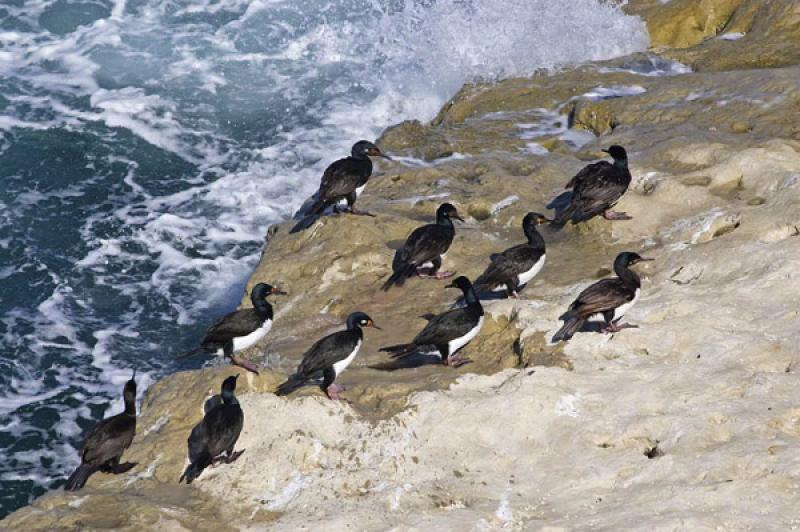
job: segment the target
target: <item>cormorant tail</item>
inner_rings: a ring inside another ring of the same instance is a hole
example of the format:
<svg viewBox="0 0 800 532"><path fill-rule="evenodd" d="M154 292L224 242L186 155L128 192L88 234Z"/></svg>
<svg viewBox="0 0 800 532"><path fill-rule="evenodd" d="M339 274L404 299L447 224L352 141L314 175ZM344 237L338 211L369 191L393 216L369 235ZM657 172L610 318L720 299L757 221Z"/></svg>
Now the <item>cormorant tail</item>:
<svg viewBox="0 0 800 532"><path fill-rule="evenodd" d="M406 279L412 276L417 268L413 265L407 264L402 266L389 277L382 287L382 291L387 291L394 285L400 287L404 285Z"/></svg>
<svg viewBox="0 0 800 532"><path fill-rule="evenodd" d="M203 470L212 463L212 457L207 451L203 451L186 469L180 478L179 483L183 482L185 479L187 484L191 484L192 481L199 477Z"/></svg>
<svg viewBox="0 0 800 532"><path fill-rule="evenodd" d="M93 473L97 471L97 467L87 464L81 464L70 476L64 488L65 491L77 491L83 488L88 479Z"/></svg>
<svg viewBox="0 0 800 532"><path fill-rule="evenodd" d="M285 382L278 386L275 394L279 396L284 396L296 390L305 385L309 380L305 378L296 374L290 376Z"/></svg>
<svg viewBox="0 0 800 532"><path fill-rule="evenodd" d="M585 322L585 320L578 317L573 314L572 311L568 311L559 318L565 322L559 330L553 337L551 341L553 344L561 341L567 341L582 327Z"/></svg>
<svg viewBox="0 0 800 532"><path fill-rule="evenodd" d="M298 233L305 230L309 228L319 219L320 215L318 214L310 214L305 216L292 227L290 234Z"/></svg>
<svg viewBox="0 0 800 532"><path fill-rule="evenodd" d="M417 348L416 344L411 343L407 344L401 344L390 346L383 347L378 350L384 352L388 352L392 358L400 358L408 355L414 352Z"/></svg>

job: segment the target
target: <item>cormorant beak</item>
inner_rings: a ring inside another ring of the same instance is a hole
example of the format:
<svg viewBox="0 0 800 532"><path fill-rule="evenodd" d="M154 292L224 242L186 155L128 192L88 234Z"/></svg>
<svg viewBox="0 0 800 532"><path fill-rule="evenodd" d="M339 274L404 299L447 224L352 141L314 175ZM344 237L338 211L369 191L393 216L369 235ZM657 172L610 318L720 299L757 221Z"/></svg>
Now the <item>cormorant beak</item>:
<svg viewBox="0 0 800 532"><path fill-rule="evenodd" d="M133 373L131 379L135 381L136 373L137 369L135 368L134 367Z"/></svg>
<svg viewBox="0 0 800 532"><path fill-rule="evenodd" d="M645 262L652 261L656 260L654 258L640 257L638 262Z"/></svg>
<svg viewBox="0 0 800 532"><path fill-rule="evenodd" d="M462 222L466 222L465 221L458 213L455 213L451 215L451 217Z"/></svg>
<svg viewBox="0 0 800 532"><path fill-rule="evenodd" d="M600 150L603 152L606 153L610 153L609 149L604 148Z"/></svg>
<svg viewBox="0 0 800 532"><path fill-rule="evenodd" d="M450 288L458 288L453 281L449 284L444 286L445 289Z"/></svg>
<svg viewBox="0 0 800 532"><path fill-rule="evenodd" d="M367 326L380 330L382 330L382 328L378 326L371 320L369 320Z"/></svg>
<svg viewBox="0 0 800 532"><path fill-rule="evenodd" d="M372 156L385 158L389 160L393 160L389 156L383 153L380 149L376 148L372 148L367 151L369 156Z"/></svg>
<svg viewBox="0 0 800 532"><path fill-rule="evenodd" d="M287 292L284 291L276 287L273 287L270 293L270 294L279 295L288 295Z"/></svg>
<svg viewBox="0 0 800 532"><path fill-rule="evenodd" d="M546 218L548 217L543 216L539 216L537 220L539 224L548 224L553 222L553 220Z"/></svg>

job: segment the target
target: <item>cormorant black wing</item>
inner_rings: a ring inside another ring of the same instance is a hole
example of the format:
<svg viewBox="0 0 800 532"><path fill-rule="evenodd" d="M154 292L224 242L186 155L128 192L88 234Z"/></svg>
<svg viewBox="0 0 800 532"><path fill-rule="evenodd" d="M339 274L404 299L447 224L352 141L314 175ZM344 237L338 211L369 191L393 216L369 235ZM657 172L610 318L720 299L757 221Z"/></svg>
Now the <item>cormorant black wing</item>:
<svg viewBox="0 0 800 532"><path fill-rule="evenodd" d="M414 265L419 266L440 256L448 250L454 236L454 231L450 228L437 224L428 224L414 230L409 236L401 252L401 256L405 262Z"/></svg>
<svg viewBox="0 0 800 532"><path fill-rule="evenodd" d="M570 305L569 310L573 312L580 318L587 318L595 314L613 310L622 305L634 299L635 295L635 290L627 286L618 278L612 279L605 279L598 281L581 292L574 302Z"/></svg>
<svg viewBox="0 0 800 532"><path fill-rule="evenodd" d="M120 455L129 447L135 434L136 418L125 414L118 414L100 422L91 429L85 439L81 452L82 462L99 466Z"/></svg>
<svg viewBox="0 0 800 532"><path fill-rule="evenodd" d="M431 345L439 345L460 337L466 334L475 327L479 318L468 308L458 308L442 313L431 318L423 329L415 338L413 342L416 346Z"/></svg>
<svg viewBox="0 0 800 532"><path fill-rule="evenodd" d="M337 160L328 167L322 177L318 195L319 199L323 201L332 201L346 196L354 192L359 187L365 185L371 172L371 162L367 159L362 161L349 157L343 159Z"/></svg>
<svg viewBox="0 0 800 532"><path fill-rule="evenodd" d="M337 362L346 359L353 351L359 340L356 334L353 330L344 330L336 332L321 339L314 344L304 355L303 359L298 368L297 374L306 377L311 377L315 374L331 366Z"/></svg>
<svg viewBox="0 0 800 532"><path fill-rule="evenodd" d="M262 326L264 318L258 315L255 309L249 308L235 311L225 316L209 328L203 340L202 344L211 343L224 343L233 338L248 335L257 329Z"/></svg>

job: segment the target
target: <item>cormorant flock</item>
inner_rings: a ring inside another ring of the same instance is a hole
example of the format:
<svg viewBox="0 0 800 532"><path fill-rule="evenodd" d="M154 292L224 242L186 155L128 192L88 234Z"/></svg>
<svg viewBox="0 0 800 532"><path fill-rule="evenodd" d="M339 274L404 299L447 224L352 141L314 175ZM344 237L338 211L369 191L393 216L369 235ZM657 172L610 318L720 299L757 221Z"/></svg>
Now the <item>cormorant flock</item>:
<svg viewBox="0 0 800 532"><path fill-rule="evenodd" d="M558 210L553 220L532 211L525 216L521 224L527 242L491 256L486 270L473 282L461 275L447 286L461 290L464 305L437 315L426 314L427 325L408 343L380 348L394 358L402 358L434 346L443 364L456 367L471 362L458 352L479 334L485 317L479 294L498 292L517 299L521 290L543 269L546 256L546 243L537 228L540 224L552 224L557 227L584 222L599 215L609 220L630 220L628 214L611 211L632 182L625 148L615 145L606 150L614 162L602 161L587 165L570 180L564 189L573 190L567 205ZM611 333L637 326L621 322L623 315L637 302L642 281L630 267L647 259L634 252L622 252L613 263L615 278L603 279L583 290L560 318L563 323L551 342L567 341L593 319L601 320L600 332ZM244 414L234 394L238 374L225 379L218 394L204 403L205 416L193 429L188 439L188 465L178 481L189 483L198 478L207 466L235 461L245 450L233 451L244 424ZM369 315L356 311L347 316L345 329L325 336L307 349L296 371L274 392L281 397L309 384L319 384L330 399L338 400L344 388L334 381L352 363L362 344L365 327L379 328ZM336 212L374 216L355 209L355 202L371 178L373 167L370 157L390 158L373 143L362 139L352 147L351 156L332 163L324 172L318 192L298 213L300 220L291 230L292 234L307 229L330 208ZM123 452L130 446L136 430L136 372L123 388L125 411L96 424L87 434L80 453L81 464L67 480L65 490L80 490L95 471L118 474L131 470L135 463L120 463ZM273 311L267 297L286 293L266 283L258 283L251 291L252 308L233 311L209 328L198 347L178 358L204 353L214 353L229 358L233 364L258 374L257 366L234 354L259 342L272 329ZM441 270L443 257L453 242L456 233L453 220L464 221L453 204L444 203L437 209L435 222L413 230L396 254L390 275L381 288L385 291L402 286L410 276L445 280L454 274Z"/></svg>

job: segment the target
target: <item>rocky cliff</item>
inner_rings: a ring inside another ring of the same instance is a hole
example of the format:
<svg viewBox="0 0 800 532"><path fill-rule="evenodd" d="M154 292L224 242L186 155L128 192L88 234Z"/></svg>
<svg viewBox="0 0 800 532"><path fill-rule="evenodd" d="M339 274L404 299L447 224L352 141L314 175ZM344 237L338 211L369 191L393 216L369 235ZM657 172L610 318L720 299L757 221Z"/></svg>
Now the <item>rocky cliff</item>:
<svg viewBox="0 0 800 532"><path fill-rule="evenodd" d="M248 283L277 282L291 294L276 301L276 331L248 354L268 370L241 379L238 392L247 418L239 447L247 450L236 463L208 470L192 487L178 486L189 429L202 417L201 403L234 368L226 366L172 375L150 388L142 405L140 428L127 459L140 463L130 474L113 478L98 473L80 494L51 493L2 521L2 529L226 530L231 529L477 530L512 529L569 530L643 528L663 530L790 529L800 526L800 411L797 260L800 256L800 2L787 0L639 0L625 7L647 21L653 47L648 53L519 79L465 86L429 125L410 121L387 130L378 143L398 159L381 167L358 204L378 215L374 218L341 215L323 218L304 233L288 234L289 223L270 228L263 258ZM418 315L447 309L457 295L437 281L412 279L405 290L380 291L396 248L412 228L431 219L436 206L447 198L466 214L444 266L474 278L487 265L487 256L523 240L519 225L526 211L543 212L573 174L611 143L627 146L635 181L618 207L634 217L625 223L600 220L545 233L548 264L518 300L487 301L488 323L464 352L475 363L456 369L415 360L412 367L393 367L377 347L408 339L425 324ZM656 258L643 269L642 297L627 317L641 327L613 335L581 333L566 345L548 345L562 311L584 286L608 274L614 256L627 249ZM333 403L312 387L286 400L270 393L314 339L338 327L350 310L366 310L385 331L368 330L361 354L341 379L348 402Z"/></svg>

